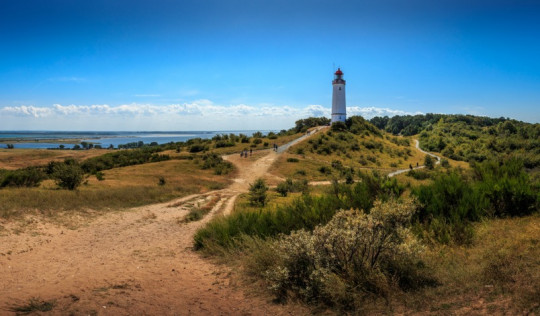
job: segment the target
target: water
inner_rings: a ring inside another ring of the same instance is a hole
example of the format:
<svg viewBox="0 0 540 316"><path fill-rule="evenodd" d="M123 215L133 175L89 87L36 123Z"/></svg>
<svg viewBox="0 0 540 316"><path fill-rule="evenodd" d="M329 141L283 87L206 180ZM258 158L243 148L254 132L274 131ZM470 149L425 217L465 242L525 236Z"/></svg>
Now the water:
<svg viewBox="0 0 540 316"><path fill-rule="evenodd" d="M63 144L65 148L71 148L75 145L62 142L59 140L72 139L78 139L100 145L105 148L112 145L116 148L121 144L143 141L146 144L154 142L161 144L172 142L186 141L190 139L197 138L209 139L219 134L239 134L241 133L250 136L257 131L251 130L246 131L146 131L142 132L136 131L110 132L103 132L89 131L81 132L67 131L63 132L53 131L0 131L0 148L7 148L7 144L14 144L15 148L37 149L56 148ZM20 144L14 141L25 141ZM265 134L270 131L260 131Z"/></svg>

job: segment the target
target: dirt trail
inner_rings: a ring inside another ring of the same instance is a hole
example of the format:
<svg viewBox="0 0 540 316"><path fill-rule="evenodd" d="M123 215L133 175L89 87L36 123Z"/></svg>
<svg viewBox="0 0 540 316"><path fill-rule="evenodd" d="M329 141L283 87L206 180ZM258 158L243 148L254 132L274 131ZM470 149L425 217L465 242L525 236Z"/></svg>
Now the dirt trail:
<svg viewBox="0 0 540 316"><path fill-rule="evenodd" d="M264 175L280 153L268 151L255 153L251 158L240 158L238 154L224 157L238 166L238 175L233 184L223 190L193 195L165 203L150 205L125 211L108 213L73 230L29 217L21 229L21 223L0 222L0 315L11 314L8 307L27 304L31 297L57 301L51 314L100 315L289 315L306 314L305 308L290 305L284 306L271 303L270 298L251 295L231 282L229 268L209 262L191 249L195 232L218 212L229 213L238 194L245 192L255 179ZM182 221L191 208L207 205L219 199L210 213L200 221L186 223Z"/></svg>

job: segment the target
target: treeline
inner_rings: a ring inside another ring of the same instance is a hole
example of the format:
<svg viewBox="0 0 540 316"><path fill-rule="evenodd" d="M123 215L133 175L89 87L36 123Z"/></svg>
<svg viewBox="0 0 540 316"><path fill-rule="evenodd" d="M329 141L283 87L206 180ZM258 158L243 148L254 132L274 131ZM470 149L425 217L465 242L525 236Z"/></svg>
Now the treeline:
<svg viewBox="0 0 540 316"><path fill-rule="evenodd" d="M398 115L391 117L386 116L382 117L375 117L370 120L372 124L381 129L396 135L411 136L419 133L442 119L450 123L458 122L462 122L468 125L472 125L482 127L495 125L508 120L510 120L505 118L493 118L468 115L453 115L428 113L424 115L406 115L400 116Z"/></svg>

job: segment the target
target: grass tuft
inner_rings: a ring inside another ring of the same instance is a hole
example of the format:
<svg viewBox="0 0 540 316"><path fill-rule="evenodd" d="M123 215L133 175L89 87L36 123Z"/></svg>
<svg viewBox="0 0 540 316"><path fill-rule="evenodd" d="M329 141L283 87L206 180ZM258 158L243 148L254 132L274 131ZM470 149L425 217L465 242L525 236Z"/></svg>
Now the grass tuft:
<svg viewBox="0 0 540 316"><path fill-rule="evenodd" d="M32 297L27 304L18 306L13 306L8 309L13 312L14 312L18 315L24 315L36 312L47 312L52 310L56 304L56 300L45 301L40 299L36 297Z"/></svg>

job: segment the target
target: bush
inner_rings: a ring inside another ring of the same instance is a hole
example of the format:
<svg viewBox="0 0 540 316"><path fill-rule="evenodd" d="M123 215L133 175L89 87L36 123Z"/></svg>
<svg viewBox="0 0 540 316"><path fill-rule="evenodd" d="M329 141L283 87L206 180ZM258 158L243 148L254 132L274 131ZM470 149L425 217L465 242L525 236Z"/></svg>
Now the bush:
<svg viewBox="0 0 540 316"><path fill-rule="evenodd" d="M100 171L97 171L95 175L97 180L100 181L106 180L104 178L104 173Z"/></svg>
<svg viewBox="0 0 540 316"><path fill-rule="evenodd" d="M441 162L441 166L445 168L449 168L450 166L448 159L442 159Z"/></svg>
<svg viewBox="0 0 540 316"><path fill-rule="evenodd" d="M286 197L289 191L290 186L289 185L287 181L285 181L278 184L276 190L282 197Z"/></svg>
<svg viewBox="0 0 540 316"><path fill-rule="evenodd" d="M201 167L202 170L213 168L216 175L228 174L233 168L233 166L230 162L223 160L223 158L219 155L215 153L207 153L202 156L203 163Z"/></svg>
<svg viewBox="0 0 540 316"><path fill-rule="evenodd" d="M209 148L203 144L194 144L190 147L189 152L192 153L196 153L200 152L205 151Z"/></svg>
<svg viewBox="0 0 540 316"><path fill-rule="evenodd" d="M164 177L160 176L158 179L158 185L162 186L166 184L166 181Z"/></svg>
<svg viewBox="0 0 540 316"><path fill-rule="evenodd" d="M28 168L6 171L0 170L0 188L8 186L17 187L35 187L39 186L42 181L46 178L46 176L42 169L37 167L28 167Z"/></svg>
<svg viewBox="0 0 540 316"><path fill-rule="evenodd" d="M291 157L289 159L288 157L286 161L288 162L295 163L299 162L299 159Z"/></svg>
<svg viewBox="0 0 540 316"><path fill-rule="evenodd" d="M265 183L265 182L262 178L258 178L254 183L250 185L249 192L249 199L251 204L257 206L263 206L266 204L267 196L266 191L267 193L268 188Z"/></svg>
<svg viewBox="0 0 540 316"><path fill-rule="evenodd" d="M347 129L347 125L345 123L338 121L333 123L332 123L331 127L331 131L339 132L348 130Z"/></svg>
<svg viewBox="0 0 540 316"><path fill-rule="evenodd" d="M433 158L429 155L425 155L424 162L424 164L428 170L429 168L430 170L434 168L434 163Z"/></svg>
<svg viewBox="0 0 540 316"><path fill-rule="evenodd" d="M407 172L407 176L412 177L417 180L423 180L427 179L431 177L429 172L421 170L422 169L413 169Z"/></svg>
<svg viewBox="0 0 540 316"><path fill-rule="evenodd" d="M331 172L332 172L330 168L325 166L321 166L318 170L320 173L325 174L331 174Z"/></svg>
<svg viewBox="0 0 540 316"><path fill-rule="evenodd" d="M358 308L359 299L367 293L386 296L395 282L404 290L433 283L418 258L423 249L410 232L408 228L415 206L411 200L400 204L393 200L386 203L377 202L369 214L355 210L338 212L326 225L317 227L312 233L302 230L294 232L277 240L273 247L276 253L276 264L266 272L266 278L275 294L282 299L290 290L307 302L323 303L350 310Z"/></svg>
<svg viewBox="0 0 540 316"><path fill-rule="evenodd" d="M76 189L82 182L84 178L84 172L79 163L72 159L67 159L62 163L54 165L54 170L52 176L55 180L56 184L62 188L70 190Z"/></svg>

